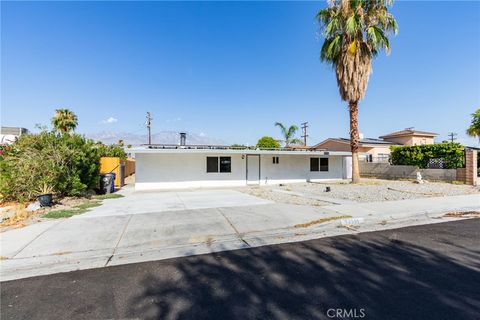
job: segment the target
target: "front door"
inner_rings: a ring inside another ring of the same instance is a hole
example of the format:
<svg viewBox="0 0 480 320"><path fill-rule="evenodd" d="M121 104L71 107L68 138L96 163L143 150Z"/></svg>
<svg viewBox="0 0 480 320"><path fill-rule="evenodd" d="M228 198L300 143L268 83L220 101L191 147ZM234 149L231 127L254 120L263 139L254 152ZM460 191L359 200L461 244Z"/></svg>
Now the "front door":
<svg viewBox="0 0 480 320"><path fill-rule="evenodd" d="M246 158L246 170L247 170L246 174L247 184L259 184L260 182L260 155L247 155Z"/></svg>

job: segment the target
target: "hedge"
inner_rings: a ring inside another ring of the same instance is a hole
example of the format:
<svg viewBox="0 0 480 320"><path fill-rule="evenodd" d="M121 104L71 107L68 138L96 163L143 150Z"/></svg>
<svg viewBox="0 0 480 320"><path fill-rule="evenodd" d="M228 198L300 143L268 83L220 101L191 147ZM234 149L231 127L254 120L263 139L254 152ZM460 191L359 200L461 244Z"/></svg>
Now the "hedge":
<svg viewBox="0 0 480 320"><path fill-rule="evenodd" d="M458 143L445 142L437 144L418 145L412 146L391 146L391 154L390 161L392 165L410 165L417 166L421 168L427 168L430 159L437 159L439 158L444 160L444 168L449 169L459 168L464 166L464 147Z"/></svg>
<svg viewBox="0 0 480 320"><path fill-rule="evenodd" d="M22 135L13 145L3 148L0 158L1 177L0 182L0 194L3 200L24 201L33 200L38 195L42 193L42 188L48 186L55 194L63 196L79 196L88 190L96 187L99 179L99 159L103 156L117 156L124 157L125 153L119 146L106 146L77 134L59 134L47 131L36 134L30 134Z"/></svg>

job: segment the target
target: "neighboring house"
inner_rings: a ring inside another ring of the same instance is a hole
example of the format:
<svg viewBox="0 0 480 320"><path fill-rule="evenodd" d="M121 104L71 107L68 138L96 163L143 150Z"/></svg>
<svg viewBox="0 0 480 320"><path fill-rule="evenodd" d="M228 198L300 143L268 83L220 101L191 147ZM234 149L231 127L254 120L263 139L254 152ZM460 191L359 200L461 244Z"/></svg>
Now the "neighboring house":
<svg viewBox="0 0 480 320"><path fill-rule="evenodd" d="M395 145L394 143L378 139L367 138L363 138L359 140L359 153L363 153L366 157L368 156L372 161L372 158L379 159L383 159L388 160L390 152L390 146ZM329 138L314 146L312 148L316 150L341 151L350 151L350 139L342 138Z"/></svg>
<svg viewBox="0 0 480 320"><path fill-rule="evenodd" d="M437 133L415 130L412 128L406 128L406 129L388 134L378 137L386 141L392 142L398 145L404 145L411 146L415 145L434 144L434 137L438 136Z"/></svg>
<svg viewBox="0 0 480 320"><path fill-rule="evenodd" d="M28 130L24 128L16 127L3 127L2 125L0 133L0 145L8 145L13 143L23 134L29 133L28 132Z"/></svg>
<svg viewBox="0 0 480 320"><path fill-rule="evenodd" d="M198 187L213 187L258 185L327 180L351 178L351 155L350 151L340 152L335 152L308 150L272 150L246 149L240 150L222 146L161 145L148 145L128 150L135 154L136 166L135 189L140 190L187 188Z"/></svg>
<svg viewBox="0 0 480 320"><path fill-rule="evenodd" d="M416 130L412 128L408 128L403 130L384 135L377 139L369 138L365 138L360 134L359 147L359 153L363 153L366 161L382 162L387 161L390 154L390 146L429 144L434 144L434 137L439 135L435 133ZM341 151L350 151L350 139L342 138L329 138L312 147L312 148L316 150Z"/></svg>

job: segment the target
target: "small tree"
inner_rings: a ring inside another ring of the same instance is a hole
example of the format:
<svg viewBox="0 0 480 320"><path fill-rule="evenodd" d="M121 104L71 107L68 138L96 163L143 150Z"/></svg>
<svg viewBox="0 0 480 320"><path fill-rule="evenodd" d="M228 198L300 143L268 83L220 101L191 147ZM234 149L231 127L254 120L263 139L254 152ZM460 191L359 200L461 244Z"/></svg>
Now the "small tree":
<svg viewBox="0 0 480 320"><path fill-rule="evenodd" d="M478 138L480 143L480 108L470 115L472 116L471 124L469 127L466 132L469 136Z"/></svg>
<svg viewBox="0 0 480 320"><path fill-rule="evenodd" d="M78 124L78 120L77 116L70 110L68 109L56 109L56 112L54 116L51 121L53 126L54 126L55 130L63 134L72 131L74 131Z"/></svg>
<svg viewBox="0 0 480 320"><path fill-rule="evenodd" d="M302 140L294 137L296 132L298 131L298 126L294 125L291 125L291 126L287 128L286 126L279 122L276 122L275 125L281 129L282 134L285 144L286 148L287 147L291 144L299 144L303 143Z"/></svg>
<svg viewBox="0 0 480 320"><path fill-rule="evenodd" d="M258 140L256 147L258 148L267 149L278 149L280 148L280 144L273 138L268 136L264 136Z"/></svg>

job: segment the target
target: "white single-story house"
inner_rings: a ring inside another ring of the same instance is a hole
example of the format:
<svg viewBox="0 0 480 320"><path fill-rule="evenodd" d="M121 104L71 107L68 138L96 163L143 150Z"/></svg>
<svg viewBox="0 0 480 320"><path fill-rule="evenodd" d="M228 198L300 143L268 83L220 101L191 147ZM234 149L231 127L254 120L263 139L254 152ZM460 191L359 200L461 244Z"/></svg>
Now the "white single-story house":
<svg viewBox="0 0 480 320"><path fill-rule="evenodd" d="M135 155L136 167L135 190L171 189L211 187L242 186L253 184L261 185L351 178L351 153L313 150L267 150L237 149L225 147L197 146L157 146L151 145L127 150Z"/></svg>

